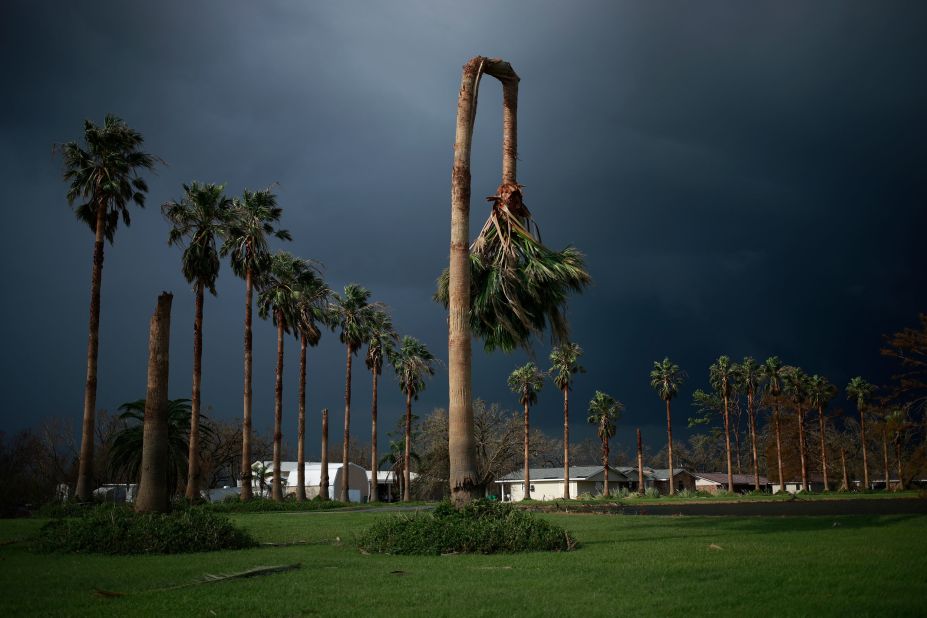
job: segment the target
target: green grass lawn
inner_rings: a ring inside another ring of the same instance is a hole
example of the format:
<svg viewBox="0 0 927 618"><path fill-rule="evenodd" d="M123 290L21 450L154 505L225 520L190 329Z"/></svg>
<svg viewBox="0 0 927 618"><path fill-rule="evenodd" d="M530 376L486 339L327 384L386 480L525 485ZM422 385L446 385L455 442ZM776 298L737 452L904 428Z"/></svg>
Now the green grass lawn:
<svg viewBox="0 0 927 618"><path fill-rule="evenodd" d="M202 554L119 557L33 554L23 540L34 534L43 520L0 520L0 615L183 615L190 616L335 615L446 616L467 615L654 615L924 615L927 610L927 520L926 516L723 518L594 515L545 515L573 532L582 545L572 553L480 556L402 557L360 554L352 543L356 535L377 518L395 516L381 513L321 512L234 515L233 519L266 542L306 542L301 545ZM208 573L227 573L265 565L302 562L301 570L254 579L229 581L165 591L159 589L188 583ZM128 593L120 598L102 598L93 589Z"/></svg>
<svg viewBox="0 0 927 618"><path fill-rule="evenodd" d="M675 496L662 495L654 498L633 494L624 497L612 496L607 498L600 496L582 500L578 499L545 501L535 500L520 501L516 504L533 505L552 505L556 504L573 505L580 503L598 504L603 503L615 503L628 505L651 504L693 504L710 502L714 503L737 502L772 502L850 500L864 499L871 500L917 498L923 497L924 493L916 490L907 490L898 492L875 491L867 492L824 492L791 494L787 492L776 493L722 494L674 495Z"/></svg>

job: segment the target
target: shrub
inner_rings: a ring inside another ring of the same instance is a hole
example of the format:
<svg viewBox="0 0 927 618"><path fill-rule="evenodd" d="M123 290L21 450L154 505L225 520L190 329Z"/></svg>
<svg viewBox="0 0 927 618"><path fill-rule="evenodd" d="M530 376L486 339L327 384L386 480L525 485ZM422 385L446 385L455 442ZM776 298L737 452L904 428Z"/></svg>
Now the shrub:
<svg viewBox="0 0 927 618"><path fill-rule="evenodd" d="M291 511L309 511L333 509L351 506L347 503L331 500L321 500L317 498L300 502L293 497L288 496L285 500L278 502L265 498L254 498L245 502L241 501L237 496L228 496L223 501L209 504L204 507L214 512L227 513L249 513Z"/></svg>
<svg viewBox="0 0 927 618"><path fill-rule="evenodd" d="M379 553L433 555L452 553L479 553L484 554L535 551L568 551L575 547L576 542L564 529L510 504L486 500L477 500L459 510L449 502L440 503L432 513L420 513L394 516L378 521L359 538L357 544L362 551Z"/></svg>
<svg viewBox="0 0 927 618"><path fill-rule="evenodd" d="M687 489L683 489L675 493L676 497L684 499L690 499L700 497L699 493L695 491Z"/></svg>
<svg viewBox="0 0 927 618"><path fill-rule="evenodd" d="M592 494L588 492L583 492L585 493L582 493L577 496L577 500L584 501L590 501L595 499L593 495Z"/></svg>
<svg viewBox="0 0 927 618"><path fill-rule="evenodd" d="M165 514L137 514L129 507L122 505L104 505L86 509L80 516L52 520L43 526L34 545L38 551L48 552L123 554L167 554L247 548L256 545L256 541L246 532L234 526L227 518L200 507L193 507Z"/></svg>
<svg viewBox="0 0 927 618"><path fill-rule="evenodd" d="M644 496L648 498L659 498L661 495L659 491L656 487L649 487L645 489Z"/></svg>

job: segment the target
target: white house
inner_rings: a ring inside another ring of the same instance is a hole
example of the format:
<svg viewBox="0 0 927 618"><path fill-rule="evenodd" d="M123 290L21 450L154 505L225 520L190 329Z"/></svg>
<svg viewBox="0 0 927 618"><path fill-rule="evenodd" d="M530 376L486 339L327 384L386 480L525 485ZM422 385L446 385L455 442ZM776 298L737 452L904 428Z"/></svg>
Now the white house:
<svg viewBox="0 0 927 618"><path fill-rule="evenodd" d="M554 500L563 498L563 467L556 468L529 468L531 498L537 500ZM596 495L604 492L604 466L571 466L568 474L571 499L585 493ZM518 501L524 498L524 474L522 469L506 475L495 482L500 488L503 501ZM615 468L609 466L609 487L610 493L622 487L628 488L629 481L627 477Z"/></svg>
<svg viewBox="0 0 927 618"><path fill-rule="evenodd" d="M367 502L369 497L369 483L367 471L357 464L350 463L348 467L348 494L350 502ZM271 480L273 472L273 461L257 461L253 466L252 485L256 494L270 495ZM321 462L305 462L304 467L306 496L311 499L319 495L321 478ZM297 462L291 461L281 462L281 476L284 482L284 494L294 494L298 485L298 471ZM329 488L328 492L329 498L334 499L339 496L343 477L343 464L328 462ZM265 471L264 479L259 478L261 469Z"/></svg>
<svg viewBox="0 0 927 618"><path fill-rule="evenodd" d="M728 481L726 472L692 472L695 479L695 489L698 491L703 491L711 493L717 493L727 491L728 487ZM753 491L756 489L754 476L749 474L732 474L734 493L741 493ZM759 476L760 491L768 490L769 482L765 476Z"/></svg>

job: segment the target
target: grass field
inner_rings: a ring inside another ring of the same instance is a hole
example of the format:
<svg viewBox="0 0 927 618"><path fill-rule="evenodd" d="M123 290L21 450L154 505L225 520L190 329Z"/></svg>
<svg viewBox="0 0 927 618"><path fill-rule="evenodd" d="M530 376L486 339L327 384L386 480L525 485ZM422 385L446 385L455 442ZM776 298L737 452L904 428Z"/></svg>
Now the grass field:
<svg viewBox="0 0 927 618"><path fill-rule="evenodd" d="M376 518L395 515L356 512L238 514L232 518L266 542L306 542L302 545L202 554L120 557L33 554L25 541L42 524L42 519L0 520L0 614L5 615L168 615L209 616L388 615L392 616L513 615L793 615L913 616L927 614L927 516L734 518L567 515L545 515L573 532L582 545L572 553L480 556L402 557L360 554L352 539ZM259 566L302 562L301 570L266 577L162 590L191 582L208 573L229 573ZM94 588L127 594L117 598L100 597Z"/></svg>

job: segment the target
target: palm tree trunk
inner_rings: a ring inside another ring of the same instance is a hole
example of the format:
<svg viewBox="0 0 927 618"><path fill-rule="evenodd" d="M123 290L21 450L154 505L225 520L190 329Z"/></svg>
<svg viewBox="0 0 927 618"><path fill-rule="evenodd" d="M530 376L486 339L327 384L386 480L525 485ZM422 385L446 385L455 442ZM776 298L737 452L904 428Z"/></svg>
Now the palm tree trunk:
<svg viewBox="0 0 927 618"><path fill-rule="evenodd" d="M645 490L644 486L643 463L643 452L641 432L638 427L636 434L637 434L637 456L638 478L639 485L638 488L638 494L643 495Z"/></svg>
<svg viewBox="0 0 927 618"><path fill-rule="evenodd" d="M247 268L245 278L246 302L244 328L244 374L243 397L242 448L241 473L241 484L240 499L245 502L253 498L252 482L251 440L252 434L252 286L252 273L250 268Z"/></svg>
<svg viewBox="0 0 927 618"><path fill-rule="evenodd" d="M564 472L563 499L570 499L570 488L569 481L570 475L569 471L570 467L569 456L569 387L563 388L564 402L564 436L563 440L564 458Z"/></svg>
<svg viewBox="0 0 927 618"><path fill-rule="evenodd" d="M845 491L849 491L849 482L845 456L845 449L841 447L840 452L841 457L842 475L842 485L841 489Z"/></svg>
<svg viewBox="0 0 927 618"><path fill-rule="evenodd" d="M277 312L277 359L275 379L275 398L274 421L273 452L273 473L272 500L279 502L283 500L282 480L281 475L282 427L282 393L284 346L284 318L281 311Z"/></svg>
<svg viewBox="0 0 927 618"><path fill-rule="evenodd" d="M171 491L168 485L169 468L168 453L168 394L170 326L172 294L164 292L158 297L156 309L150 321L147 384L143 430L142 460L138 492L135 503L135 512L169 512Z"/></svg>
<svg viewBox="0 0 927 618"><path fill-rule="evenodd" d="M188 501L197 501L200 497L200 488L201 482L199 452L199 423L201 396L202 359L202 335L204 292L204 284L198 281L196 290L193 350L193 367L188 462L188 476L185 496Z"/></svg>
<svg viewBox="0 0 927 618"><path fill-rule="evenodd" d="M412 391L407 388L406 397L405 434L405 439L403 461L403 501L408 503L411 499L410 485L411 479L411 429L412 407Z"/></svg>
<svg viewBox="0 0 927 618"><path fill-rule="evenodd" d="M867 456L867 450L865 428L865 418L862 407L859 407L860 423L860 437L863 460L864 490L870 490L869 480L869 476Z"/></svg>
<svg viewBox="0 0 927 618"><path fill-rule="evenodd" d="M503 82L503 151L502 182L516 182L517 136L517 88L519 79L509 63L476 56L463 66L458 102L452 180L450 256L449 271L449 316L448 359L449 381L449 481L452 501L458 506L465 505L477 496L472 400L472 354L469 322L470 306L469 219L471 184L470 157L479 78L482 71Z"/></svg>
<svg viewBox="0 0 927 618"><path fill-rule="evenodd" d="M824 410L823 406L819 406L820 445L821 449L822 469L822 473L825 493L830 491L829 486L827 462L826 446L825 437L826 427L825 423Z"/></svg>
<svg viewBox="0 0 927 618"><path fill-rule="evenodd" d="M322 409L321 438L320 473L320 485L319 494L320 500L329 500L329 478L328 455L328 408Z"/></svg>
<svg viewBox="0 0 927 618"><path fill-rule="evenodd" d="M785 490L785 485L784 481L782 457L781 442L781 431L779 409L778 403L774 405L774 424L776 443L776 451L778 470L778 477L780 492Z"/></svg>
<svg viewBox="0 0 927 618"><path fill-rule="evenodd" d="M602 461L604 468L604 481L603 494L606 498L610 496L609 487L609 447L608 438L604 436L602 445L603 453Z"/></svg>
<svg viewBox="0 0 927 618"><path fill-rule="evenodd" d="M377 440L378 389L378 373L375 367L372 371L373 376L372 395L371 418L371 476L368 502L374 502L378 500L378 480L377 478L379 465L378 461Z"/></svg>
<svg viewBox="0 0 927 618"><path fill-rule="evenodd" d="M761 491L759 476L759 469L757 444L756 413L754 405L754 395L752 391L748 395L748 411L753 463L755 491Z"/></svg>
<svg viewBox="0 0 927 618"><path fill-rule="evenodd" d="M800 457L802 481L802 491L807 493L809 490L806 457L805 455L806 449L804 427L804 413L800 405L797 408L797 415L799 434L799 441Z"/></svg>
<svg viewBox="0 0 927 618"><path fill-rule="evenodd" d="M90 310L88 334L87 365L82 426L82 435L76 493L79 502L88 502L92 501L95 427L95 414L97 383L97 367L99 344L100 299L102 272L104 257L104 237L106 204L102 200L97 205L97 212L92 269Z"/></svg>
<svg viewBox="0 0 927 618"><path fill-rule="evenodd" d="M530 445L529 435L530 427L529 412L530 408L528 404L524 402L523 407L523 445L524 467L524 491L523 500L527 500L531 499L530 488L529 449Z"/></svg>
<svg viewBox="0 0 927 618"><path fill-rule="evenodd" d="M668 456L669 476L670 480L669 487L669 494L670 496L674 495L675 491L673 480L673 474L674 470L673 465L673 451L672 438L671 415L671 399L665 399L666 406L667 424L668 443L667 444Z"/></svg>
<svg viewBox="0 0 927 618"><path fill-rule="evenodd" d="M883 461L885 484L885 491L890 491L890 482L889 463L888 446L887 433L883 425L882 432L882 443Z"/></svg>
<svg viewBox="0 0 927 618"><path fill-rule="evenodd" d="M905 485L903 474L903 469L901 447L900 441L896 441L894 445L895 446L895 450L899 482L898 491L904 491Z"/></svg>
<svg viewBox="0 0 927 618"><path fill-rule="evenodd" d="M732 461L730 437L728 402L728 398L724 397L724 420L727 466L728 488L728 492L733 493L734 489L732 471ZM673 474L671 469L670 474L670 483L673 484Z"/></svg>
<svg viewBox="0 0 927 618"><path fill-rule="evenodd" d="M305 484L305 413L306 391L307 356L307 343L306 338L302 335L301 340L300 357L298 407L297 452L297 480L296 497L297 501L306 501Z"/></svg>
<svg viewBox="0 0 927 618"><path fill-rule="evenodd" d="M350 345L346 345L347 354L346 367L344 428L343 441L342 466L342 480L339 498L342 502L349 502L349 466L350 417L351 391L352 350Z"/></svg>

